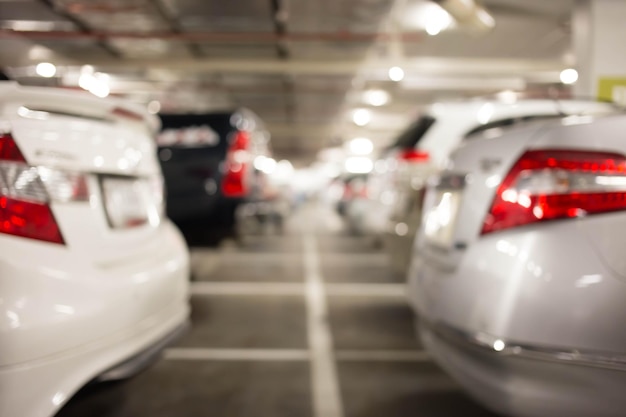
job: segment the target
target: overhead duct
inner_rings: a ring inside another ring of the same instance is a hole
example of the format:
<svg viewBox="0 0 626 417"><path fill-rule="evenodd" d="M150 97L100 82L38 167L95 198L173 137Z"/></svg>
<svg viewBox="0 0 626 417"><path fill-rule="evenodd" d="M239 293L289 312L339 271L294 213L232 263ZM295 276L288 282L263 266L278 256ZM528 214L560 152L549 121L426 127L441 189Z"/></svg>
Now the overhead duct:
<svg viewBox="0 0 626 417"><path fill-rule="evenodd" d="M475 33L487 33L495 27L495 19L485 8L474 0L433 0L449 13L461 27L466 28Z"/></svg>

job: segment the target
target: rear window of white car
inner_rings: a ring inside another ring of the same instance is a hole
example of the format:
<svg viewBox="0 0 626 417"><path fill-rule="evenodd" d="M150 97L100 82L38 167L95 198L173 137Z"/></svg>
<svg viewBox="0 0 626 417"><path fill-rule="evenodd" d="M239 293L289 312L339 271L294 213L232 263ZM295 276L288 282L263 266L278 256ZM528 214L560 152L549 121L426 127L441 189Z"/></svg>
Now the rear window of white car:
<svg viewBox="0 0 626 417"><path fill-rule="evenodd" d="M464 135L464 140L469 140L483 137L491 132L495 132L501 129L517 125L523 123L535 121L557 119L564 117L566 115L560 114L551 114L547 115L532 115L513 118L509 118L497 120L491 122L477 127L471 130Z"/></svg>
<svg viewBox="0 0 626 417"><path fill-rule="evenodd" d="M417 144L434 124L436 120L435 118L429 115L422 116L407 129L401 133L392 146L392 148L414 148Z"/></svg>

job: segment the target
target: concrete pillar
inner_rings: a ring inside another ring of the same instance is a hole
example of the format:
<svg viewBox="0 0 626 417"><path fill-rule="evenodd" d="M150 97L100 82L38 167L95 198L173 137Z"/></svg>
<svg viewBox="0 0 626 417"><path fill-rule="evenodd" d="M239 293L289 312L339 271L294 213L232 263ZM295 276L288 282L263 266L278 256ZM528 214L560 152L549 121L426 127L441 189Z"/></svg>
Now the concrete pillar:
<svg viewBox="0 0 626 417"><path fill-rule="evenodd" d="M573 46L576 59L576 67L579 73L579 79L574 88L575 95L584 98L597 98L618 101L626 105L626 0L578 0L576 6L573 17Z"/></svg>

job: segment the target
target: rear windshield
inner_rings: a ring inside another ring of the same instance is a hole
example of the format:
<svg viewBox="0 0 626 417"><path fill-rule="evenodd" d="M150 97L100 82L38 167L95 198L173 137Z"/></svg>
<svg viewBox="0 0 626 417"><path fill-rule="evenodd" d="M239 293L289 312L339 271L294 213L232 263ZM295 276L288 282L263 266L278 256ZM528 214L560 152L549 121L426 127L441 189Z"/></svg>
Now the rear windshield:
<svg viewBox="0 0 626 417"><path fill-rule="evenodd" d="M431 116L426 115L422 116L407 129L402 132L391 147L394 148L414 148L417 144L425 135L428 130L432 127L436 120Z"/></svg>
<svg viewBox="0 0 626 417"><path fill-rule="evenodd" d="M213 147L220 148L225 147L227 143L226 139L233 128L230 121L232 113L213 113L209 114L177 115L161 114L162 127L157 139L157 143L159 147Z"/></svg>
<svg viewBox="0 0 626 417"><path fill-rule="evenodd" d="M551 114L547 115L534 115L512 118L498 120L476 127L465 134L464 140L474 139L472 138L482 137L482 134L496 129L500 129L528 122L546 120L559 119L564 116L560 114Z"/></svg>

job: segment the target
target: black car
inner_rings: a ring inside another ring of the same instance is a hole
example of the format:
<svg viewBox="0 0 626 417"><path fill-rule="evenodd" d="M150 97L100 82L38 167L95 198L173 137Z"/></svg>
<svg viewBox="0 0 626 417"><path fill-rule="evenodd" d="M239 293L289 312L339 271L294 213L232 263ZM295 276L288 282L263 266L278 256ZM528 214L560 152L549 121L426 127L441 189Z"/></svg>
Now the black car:
<svg viewBox="0 0 626 417"><path fill-rule="evenodd" d="M238 110L198 114L161 114L162 128L157 140L159 158L165 180L167 195L167 215L180 226L201 221L209 221L224 228L232 228L237 205L248 198L258 187L259 173L255 172L254 163L255 158L269 153L269 135L260 119L249 110Z"/></svg>

